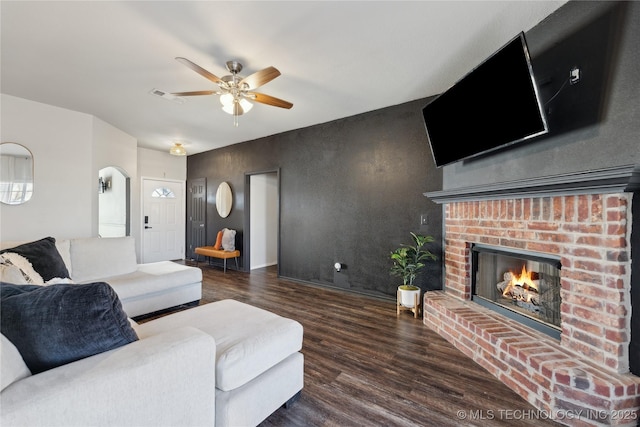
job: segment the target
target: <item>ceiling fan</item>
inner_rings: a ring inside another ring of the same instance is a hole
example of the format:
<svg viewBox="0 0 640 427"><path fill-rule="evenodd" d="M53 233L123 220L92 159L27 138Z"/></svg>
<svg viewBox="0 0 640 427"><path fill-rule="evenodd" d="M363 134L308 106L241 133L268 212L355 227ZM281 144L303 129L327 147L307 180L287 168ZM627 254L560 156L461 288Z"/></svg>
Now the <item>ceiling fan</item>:
<svg viewBox="0 0 640 427"><path fill-rule="evenodd" d="M220 100L224 111L234 116L234 126L238 127L238 117L251 109L253 105L249 100L269 105L289 109L294 105L289 102L263 93L253 92L253 90L271 81L281 74L277 69L272 66L256 72L244 78L239 75L243 67L241 63L234 61L226 61L226 67L231 74L220 78L185 58L177 57L178 61L219 86L219 90L208 90L172 93L176 96L220 95Z"/></svg>

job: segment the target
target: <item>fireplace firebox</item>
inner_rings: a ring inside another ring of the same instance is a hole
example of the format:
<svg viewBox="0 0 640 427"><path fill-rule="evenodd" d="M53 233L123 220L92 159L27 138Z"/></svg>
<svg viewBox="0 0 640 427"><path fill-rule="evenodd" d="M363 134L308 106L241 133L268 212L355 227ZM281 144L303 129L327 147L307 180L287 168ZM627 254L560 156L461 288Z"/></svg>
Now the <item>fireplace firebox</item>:
<svg viewBox="0 0 640 427"><path fill-rule="evenodd" d="M517 321L559 340L561 332L561 291L560 274L561 264L559 259L541 254L476 244L472 246L472 300L490 309L497 311L513 321Z"/></svg>

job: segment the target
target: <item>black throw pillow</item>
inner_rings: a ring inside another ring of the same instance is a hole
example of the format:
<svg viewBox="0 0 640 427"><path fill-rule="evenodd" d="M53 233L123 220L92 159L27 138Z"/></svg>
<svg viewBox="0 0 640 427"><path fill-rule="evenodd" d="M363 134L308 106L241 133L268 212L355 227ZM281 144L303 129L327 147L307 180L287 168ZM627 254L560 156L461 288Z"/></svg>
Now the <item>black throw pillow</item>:
<svg viewBox="0 0 640 427"><path fill-rule="evenodd" d="M0 283L0 328L2 333L15 345L30 370L34 374L125 345L138 339L137 335L131 326L115 291L105 281L88 284L59 284L48 286L20 285Z"/></svg>
<svg viewBox="0 0 640 427"><path fill-rule="evenodd" d="M55 239L52 237L47 237L40 240L23 244L18 246L0 251L0 254L7 252L16 253L26 258L32 265L35 271L42 277L45 282L54 278L69 278L69 273L63 259L55 245Z"/></svg>

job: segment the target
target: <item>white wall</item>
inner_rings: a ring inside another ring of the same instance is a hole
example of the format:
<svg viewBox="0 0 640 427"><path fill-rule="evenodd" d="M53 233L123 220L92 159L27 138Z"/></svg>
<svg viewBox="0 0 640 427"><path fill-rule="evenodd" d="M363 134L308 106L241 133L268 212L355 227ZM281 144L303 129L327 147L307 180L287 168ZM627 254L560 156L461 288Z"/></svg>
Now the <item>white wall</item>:
<svg viewBox="0 0 640 427"><path fill-rule="evenodd" d="M169 154L169 146L165 152L142 148L138 148L138 176L151 178L181 180L186 181L186 160L187 156L174 156Z"/></svg>
<svg viewBox="0 0 640 427"><path fill-rule="evenodd" d="M5 142L15 142L26 146L34 155L34 194L32 199L25 204L15 206L0 204L0 241L21 241L37 239L48 236L59 238L88 237L98 236L98 192L97 185L100 169L111 166L120 168L130 177L131 195L130 207L131 235L136 238L138 259L141 238L140 195L141 176L186 180L186 157L176 157L164 152L138 148L136 139L98 118L93 116L0 93L0 141Z"/></svg>
<svg viewBox="0 0 640 427"><path fill-rule="evenodd" d="M278 198L277 177L277 173L265 173L265 174L250 175L250 269L255 269L277 264L278 223Z"/></svg>
<svg viewBox="0 0 640 427"><path fill-rule="evenodd" d="M0 205L0 240L5 241L20 241L52 236L60 238L92 236L94 224L97 220L97 211L93 211L97 198L97 175L92 166L92 136L93 116L6 95L0 94L0 103L2 107L0 112L1 124L0 138L2 142L15 142L24 145L34 154L34 193L31 200L21 205Z"/></svg>
<svg viewBox="0 0 640 427"><path fill-rule="evenodd" d="M131 177L131 215L137 215L139 205L137 145L136 139L107 123L93 116L0 93L2 127L0 135L1 140L21 143L32 151L34 158L34 195L30 201L19 206L0 205L0 240L5 241L25 241L50 236L58 238L89 237L98 236L98 192L97 185L100 168L111 166L119 167ZM140 232L139 227L132 221L131 234L139 242Z"/></svg>

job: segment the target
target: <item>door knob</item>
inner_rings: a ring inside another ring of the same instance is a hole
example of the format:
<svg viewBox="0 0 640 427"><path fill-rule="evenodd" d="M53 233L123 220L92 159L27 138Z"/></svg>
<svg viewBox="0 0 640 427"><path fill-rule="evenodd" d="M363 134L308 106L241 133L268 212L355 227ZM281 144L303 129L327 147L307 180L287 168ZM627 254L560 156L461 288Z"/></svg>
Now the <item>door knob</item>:
<svg viewBox="0 0 640 427"><path fill-rule="evenodd" d="M149 226L145 226L145 229L150 229L153 227Z"/></svg>

